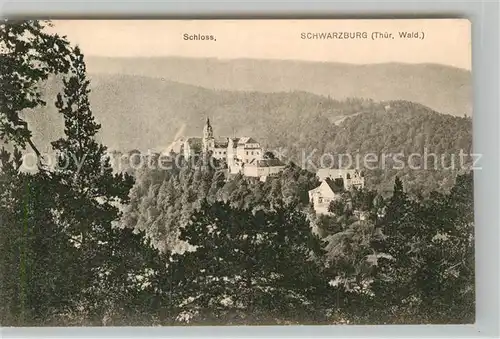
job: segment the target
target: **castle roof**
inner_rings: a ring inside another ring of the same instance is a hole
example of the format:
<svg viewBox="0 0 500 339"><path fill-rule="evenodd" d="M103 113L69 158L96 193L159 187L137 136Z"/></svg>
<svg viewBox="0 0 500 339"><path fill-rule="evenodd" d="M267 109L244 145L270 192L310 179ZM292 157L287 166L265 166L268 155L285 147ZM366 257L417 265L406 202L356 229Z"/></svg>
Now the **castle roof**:
<svg viewBox="0 0 500 339"><path fill-rule="evenodd" d="M343 178L345 179L349 177L363 176L363 173L359 171L356 169L340 169L326 168L322 168L317 170L317 176L320 180L321 181L327 178Z"/></svg>
<svg viewBox="0 0 500 339"><path fill-rule="evenodd" d="M259 143L256 140L251 137L242 137L238 139L238 144L242 145L246 144L250 144Z"/></svg>
<svg viewBox="0 0 500 339"><path fill-rule="evenodd" d="M214 141L214 146L217 148L227 148L228 146L228 142L229 142L228 138L224 138L220 137L221 138L216 138Z"/></svg>
<svg viewBox="0 0 500 339"><path fill-rule="evenodd" d="M209 131L209 130L212 131L212 126L211 126L209 118L207 116L206 124L205 122L204 129L203 128L204 132Z"/></svg>
<svg viewBox="0 0 500 339"><path fill-rule="evenodd" d="M185 141L190 144L202 143L202 138L200 137L187 137Z"/></svg>

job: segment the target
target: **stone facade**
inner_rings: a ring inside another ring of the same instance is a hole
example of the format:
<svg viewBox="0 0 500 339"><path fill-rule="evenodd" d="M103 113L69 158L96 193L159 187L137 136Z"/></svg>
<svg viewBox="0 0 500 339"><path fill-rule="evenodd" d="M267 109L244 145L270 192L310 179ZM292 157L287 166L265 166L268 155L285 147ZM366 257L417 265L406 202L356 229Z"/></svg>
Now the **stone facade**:
<svg viewBox="0 0 500 339"><path fill-rule="evenodd" d="M212 157L227 162L228 174L236 174L240 173L246 176L253 177L259 177L262 181L269 176L275 175L283 170L285 165L277 159L264 159L264 152L259 142L251 137L235 137L231 138L227 137L215 137L212 126L208 117L206 123L203 129L203 136L186 138L183 144L183 153L186 158L203 153L211 153Z"/></svg>

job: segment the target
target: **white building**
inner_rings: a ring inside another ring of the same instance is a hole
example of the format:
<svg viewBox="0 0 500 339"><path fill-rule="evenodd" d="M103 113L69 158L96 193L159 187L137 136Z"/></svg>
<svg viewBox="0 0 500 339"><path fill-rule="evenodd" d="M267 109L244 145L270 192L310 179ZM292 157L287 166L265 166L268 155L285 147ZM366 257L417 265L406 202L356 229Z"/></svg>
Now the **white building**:
<svg viewBox="0 0 500 339"><path fill-rule="evenodd" d="M254 160L247 164L243 164L243 175L250 177L257 177L264 181L265 181L267 177L276 175L281 172L285 168L285 164L283 164L280 160L276 159L266 159L264 160Z"/></svg>
<svg viewBox="0 0 500 339"><path fill-rule="evenodd" d="M317 176L321 182L320 186L319 186L314 189L309 191L309 198L313 205L317 214L330 214L328 208L331 202L338 198L343 191L347 191L353 188L361 189L364 188L365 181L363 173L361 171L350 169L337 169L326 168L317 170Z"/></svg>
<svg viewBox="0 0 500 339"><path fill-rule="evenodd" d="M227 157L227 161L229 170L231 174L243 172L243 167L249 164L254 163L259 160L263 160L263 151L261 145L257 141L250 137L243 137L239 138L228 138Z"/></svg>
<svg viewBox="0 0 500 339"><path fill-rule="evenodd" d="M285 165L276 159L264 159L263 149L258 141L251 137L245 137L231 138L223 137L215 138L212 127L208 118L207 118L202 137L192 137L185 139L183 147L183 153L186 158L197 154L210 152L212 157L226 161L229 173L234 174L241 173L246 176L264 178L271 175L274 175L282 171Z"/></svg>
<svg viewBox="0 0 500 339"><path fill-rule="evenodd" d="M330 203L341 196L340 195L344 190L344 184L342 178L333 179L327 178L321 182L320 186L313 189L308 192L309 196L309 200L313 203L314 209L318 214L330 214L329 209Z"/></svg>

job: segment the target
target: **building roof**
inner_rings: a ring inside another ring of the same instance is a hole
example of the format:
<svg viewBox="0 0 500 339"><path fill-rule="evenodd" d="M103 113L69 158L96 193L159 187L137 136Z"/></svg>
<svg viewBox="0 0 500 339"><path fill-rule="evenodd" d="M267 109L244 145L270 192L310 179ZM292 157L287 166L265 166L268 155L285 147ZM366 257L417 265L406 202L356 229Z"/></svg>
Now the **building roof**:
<svg viewBox="0 0 500 339"><path fill-rule="evenodd" d="M242 145L247 144L251 144L258 143L254 138L250 137L243 137L238 139L238 144Z"/></svg>
<svg viewBox="0 0 500 339"><path fill-rule="evenodd" d="M344 179L342 178L337 178L333 179L327 178L324 180L334 193L338 193L343 191L344 189Z"/></svg>
<svg viewBox="0 0 500 339"><path fill-rule="evenodd" d="M266 159L262 160L258 160L256 161L256 165L259 167L272 167L285 166L284 162L283 164L279 159Z"/></svg>
<svg viewBox="0 0 500 339"><path fill-rule="evenodd" d="M327 178L346 178L348 174L352 177L359 176L357 175L363 176L363 174L359 171L356 169L342 169L324 168L320 168L322 169L318 169L317 174L318 177L321 181Z"/></svg>

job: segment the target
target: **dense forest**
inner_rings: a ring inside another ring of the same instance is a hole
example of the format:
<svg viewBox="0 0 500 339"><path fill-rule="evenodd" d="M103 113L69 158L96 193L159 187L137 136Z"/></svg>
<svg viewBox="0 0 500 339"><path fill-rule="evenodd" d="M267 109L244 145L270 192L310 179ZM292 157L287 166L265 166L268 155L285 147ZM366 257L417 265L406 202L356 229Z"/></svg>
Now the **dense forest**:
<svg viewBox="0 0 500 339"><path fill-rule="evenodd" d="M359 155L361 159L368 154L375 154L379 160L385 158L385 165L381 160L364 166L371 166L365 172L368 187L375 189L382 193L391 191L396 176L400 177L403 181L407 190L415 194L421 193L427 194L434 190L448 192L454 184L454 177L458 174L463 174L463 169L470 169L473 163L472 152L472 119L468 117L455 117L434 112L419 104L401 101L386 102L386 109L372 114L361 114L347 118L338 128L334 138L325 144L324 152L331 154L344 154ZM401 154L400 160L404 160L405 168L398 168L396 163L390 155ZM460 154L461 150L466 156L460 165ZM431 155L425 160L425 154Z"/></svg>
<svg viewBox="0 0 500 339"><path fill-rule="evenodd" d="M304 102L289 101L287 96L283 94L287 104L282 106L264 120L253 120L252 116L245 115L235 120L241 125L252 126L252 132L262 137L260 141L265 149L272 151L285 163L292 162L314 173L321 167L352 167L365 170L367 187L378 191L386 197L391 194L394 181L396 176L400 177L408 191L414 194L428 195L431 191L450 192L457 174L462 174L473 166L472 147L472 119L468 117L456 117L435 112L419 104L402 101L393 101L381 103L360 99L351 99L340 102L332 101L344 118L339 124L330 115L307 110L311 105ZM367 155L373 156L378 160L368 163L363 161ZM292 108L293 115L285 113L289 104ZM129 153L117 152L117 158ZM460 157L461 151L465 155L462 162ZM401 162L395 163L398 158Z"/></svg>
<svg viewBox="0 0 500 339"><path fill-rule="evenodd" d="M0 153L0 323L4 326L58 326L183 325L290 324L473 323L475 318L474 289L473 174L469 171L456 176L451 172L447 191L431 185L427 192L418 194L393 172L385 180L392 181L390 195L374 188L346 191L330 208L331 216L315 216L306 193L318 185L315 173L290 160L282 173L264 182L238 175L229 177L203 157L165 169L141 168L133 175L113 172L107 148L98 136L101 130L89 98L91 91L83 53L60 36L46 33L46 22L3 22L0 26L1 59L0 66L0 138L7 146ZM377 151L393 150L410 135L416 147L432 144L451 151L468 145L470 136L467 131L450 142L425 138L460 130L471 121L429 113L427 118L414 117L423 128L400 127L414 111L427 110L416 104L397 102L383 106L385 113L361 114L346 119L337 129L298 113L302 127L312 125L329 131L339 151L377 147ZM63 78L63 87L52 100L64 127L64 134L52 140L50 145L57 158L57 166L48 166L32 136L37 124L25 122L24 117L46 105L40 84L54 76ZM23 153L32 150L38 157L38 172L21 172ZM365 115L390 127L380 131ZM320 136L315 141L327 149L333 146ZM277 124L283 115L268 114ZM362 100L371 109L381 105Z"/></svg>
<svg viewBox="0 0 500 339"><path fill-rule="evenodd" d="M382 105L372 100L358 99L335 100L330 97L317 95L305 92L291 91L271 93L216 90L177 83L173 81L121 75L94 75L91 79L89 98L97 118L105 127L98 135L99 140L113 149L123 151L136 148L143 151L167 147L174 139L175 135L180 131L187 136L199 135L208 115L214 124L215 132L217 136L250 135L264 140L276 133L285 133L288 126L292 126L292 130L298 130L296 123L306 121L311 125L307 133L312 136L315 130L326 123L331 124L326 120L361 112L371 112ZM32 115L26 115L26 119L40 126L33 134L37 143L45 144L63 134L63 128L52 100L62 88L62 76L50 76L48 80L40 85L40 93L48 102L46 106L34 108ZM277 124L272 132L270 123Z"/></svg>
<svg viewBox="0 0 500 339"><path fill-rule="evenodd" d="M379 163L367 172L367 186L389 196L396 174L400 177L411 192L427 194L434 190L449 192L459 171L450 167L450 161L458 163L460 149L469 154L472 147L472 121L470 117L441 114L421 104L401 100L380 102L361 98L350 98L338 100L305 92L281 92L273 93L214 90L158 79L113 74L109 75L96 75L91 79L89 99L96 117L103 126L95 138L114 151L125 152L136 149L144 153L149 151L164 152L178 136L200 136L206 117L210 117L216 136L251 136L257 139L263 147L278 153L285 162L291 161L314 172L322 163L321 159L338 158L344 155L354 158L372 154L380 158L393 154L403 153L406 165L411 154L435 153L440 166L414 170L407 166L399 170L389 161L384 167ZM33 108L25 113L26 121L38 127L33 132L33 141L45 151L51 141L61 137L64 132L64 127L52 102L61 86L61 76L52 76L40 86L40 94L48 102L46 106ZM469 166L473 160L466 159Z"/></svg>
<svg viewBox="0 0 500 339"><path fill-rule="evenodd" d="M189 223L192 215L205 201L209 203L221 201L236 209L267 210L272 208L274 202L279 201L287 205L293 204L307 212L309 205L307 192L319 184L318 180L314 174L295 165L291 162L280 175L263 182L256 178L247 178L239 174L227 178L224 170L217 170L215 166L205 165L209 162L205 159L199 159L195 165L190 162L181 163L179 168L174 168L170 170L141 168L135 176L136 181L130 192L130 201L124 208L122 220L123 226L136 229L145 233L152 241L153 245L163 250L174 251L182 251L189 246L178 241L178 232Z"/></svg>

